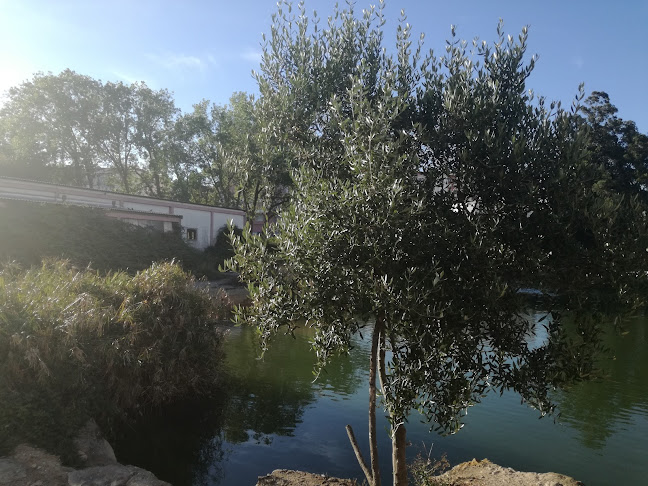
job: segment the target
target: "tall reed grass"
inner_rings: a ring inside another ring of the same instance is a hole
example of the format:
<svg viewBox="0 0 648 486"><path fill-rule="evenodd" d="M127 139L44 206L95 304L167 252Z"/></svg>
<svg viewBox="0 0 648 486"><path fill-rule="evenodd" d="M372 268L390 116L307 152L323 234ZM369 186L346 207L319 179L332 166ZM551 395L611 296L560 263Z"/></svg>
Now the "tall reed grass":
<svg viewBox="0 0 648 486"><path fill-rule="evenodd" d="M221 376L222 348L222 332L217 322L222 314L205 290L198 289L194 278L175 263L156 263L132 276L122 272L110 272L103 275L91 269L78 269L66 261L48 260L39 267L24 269L15 264L0 265L0 454L23 440L58 453L70 447L72 434L90 416L108 425L112 418L125 416L181 398L215 390Z"/></svg>

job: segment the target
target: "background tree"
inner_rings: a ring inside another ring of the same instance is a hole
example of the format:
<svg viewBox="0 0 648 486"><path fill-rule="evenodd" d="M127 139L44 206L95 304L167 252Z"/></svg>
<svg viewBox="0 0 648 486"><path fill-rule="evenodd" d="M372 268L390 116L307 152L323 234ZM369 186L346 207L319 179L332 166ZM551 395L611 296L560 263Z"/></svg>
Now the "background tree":
<svg viewBox="0 0 648 486"><path fill-rule="evenodd" d="M617 108L611 104L609 96L606 92L594 91L585 101L583 112L590 131L590 149L593 155L593 160L604 168L609 174L604 184L611 185L618 191L626 193L628 197L637 196L644 202L648 202L648 189L646 185L648 181L648 136L639 132L634 122L622 120L616 116Z"/></svg>
<svg viewBox="0 0 648 486"><path fill-rule="evenodd" d="M189 155L199 171L201 177L195 181L200 184L194 190L193 196L194 202L232 207L236 206L236 198L237 176L233 157L226 150L222 142L228 143L228 135L221 131L221 121L226 108L215 105L210 105L206 99L194 106L194 112L188 115L191 119L188 124L194 130L192 134Z"/></svg>
<svg viewBox="0 0 648 486"><path fill-rule="evenodd" d="M89 77L66 70L57 75L37 73L32 80L10 90L8 100L0 112L0 173L7 176L22 177L82 186L94 187L99 169L108 169L115 172L117 186L127 192L144 192L161 198L169 191L170 180L165 148L170 145L169 137L173 135L171 128L177 113L172 97L166 90L154 91L144 84L102 83Z"/></svg>
<svg viewBox="0 0 648 486"><path fill-rule="evenodd" d="M290 182L283 158L269 155L268 140L264 137L258 104L254 97L238 91L232 95L227 106L214 109L213 114L218 121L218 131L217 136L220 145L229 158L236 185L233 189L236 197L236 205L245 210L250 222L255 216L257 211L265 210L271 213L286 200Z"/></svg>
<svg viewBox="0 0 648 486"><path fill-rule="evenodd" d="M139 150L139 155L144 163L144 169L140 173L140 178L148 194L160 198L168 197L170 190L170 170L168 158L168 154L165 150L173 141L169 140L173 135L173 124L179 111L175 106L174 101L170 93L164 89L155 92L144 83L136 83L131 86L135 94L135 106L134 104L136 140Z"/></svg>
<svg viewBox="0 0 648 486"><path fill-rule="evenodd" d="M170 197L183 201L240 208L245 210L251 222L259 211L272 214L290 195L288 160L280 140L263 129L264 119L253 96L242 93L233 94L228 105L221 106L202 101L194 106L193 112L181 115L168 90L152 90L144 83L127 84L100 81L66 70L59 74L38 74L30 81L10 90L8 102L0 112L0 175L91 187L101 183L128 193L144 193L157 197Z"/></svg>
<svg viewBox="0 0 648 486"><path fill-rule="evenodd" d="M0 112L1 141L4 157L0 169L4 175L31 178L45 178L53 181L92 187L96 170L98 166L94 136L100 103L101 84L89 77L78 74L68 69L57 75L37 73L32 80L9 90L8 100Z"/></svg>
<svg viewBox="0 0 648 486"><path fill-rule="evenodd" d="M394 485L407 484L405 461L406 419L412 409L420 410L439 430L458 431L464 411L490 390L512 389L543 414L553 411L549 391L591 376L600 342L601 314L637 307L645 276L646 216L639 206L610 187L600 187L601 167L588 159L588 140L574 114L532 96L524 86L535 60L525 64L526 28L516 40L499 30L495 44L473 42L472 50L453 36L443 57L411 51L410 28L402 19L393 56L383 49L383 11L369 9L358 19L352 9L335 11L323 30L309 20L302 3L295 15L290 4L281 2L274 18L259 77L266 128L300 164L293 172L294 193L270 236L232 236L236 254L230 264L249 285L253 306L239 310L238 317L259 327L264 348L277 331L291 332L300 325L314 328L313 345L321 368L333 354L350 352L352 335L369 328L372 343L369 367L369 463L365 462L350 426L346 429L368 483L379 485L375 416L378 391L391 421ZM522 317L525 301L520 290L531 286L544 290L551 310L542 330ZM571 313L571 326L563 326L561 312Z"/></svg>
<svg viewBox="0 0 648 486"><path fill-rule="evenodd" d="M115 170L120 189L127 193L134 191L137 183L136 177L140 164L138 153L138 140L136 110L136 96L132 87L119 83L107 82L103 87L103 92L98 129L94 134L98 149L99 156L106 165Z"/></svg>
<svg viewBox="0 0 648 486"><path fill-rule="evenodd" d="M257 211L263 208L273 210L286 199L290 180L281 157L267 157L256 103L253 96L240 92L232 95L228 106L210 105L206 100L194 106L194 111L183 116L176 125L178 145L177 150L187 162L177 164L174 169L187 198L194 202L241 208L246 211L249 220L253 219Z"/></svg>

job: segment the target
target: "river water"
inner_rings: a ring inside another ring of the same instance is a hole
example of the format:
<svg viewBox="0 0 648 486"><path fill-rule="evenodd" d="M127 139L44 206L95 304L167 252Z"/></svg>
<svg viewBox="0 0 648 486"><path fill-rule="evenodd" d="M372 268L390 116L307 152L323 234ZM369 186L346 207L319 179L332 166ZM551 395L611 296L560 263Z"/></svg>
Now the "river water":
<svg viewBox="0 0 648 486"><path fill-rule="evenodd" d="M336 476L363 479L343 427L350 423L367 457L368 341L357 338L352 355L336 359L315 382L312 372L315 357L309 347L307 334L277 337L263 359L259 359L253 329L233 327L227 339L227 367L233 377L222 395L208 402L185 403L148 418L126 433L115 443L119 460L145 467L176 486L221 485L255 485L257 477L278 468L297 469ZM474 458L487 458L498 464L520 470L541 472L554 471L572 476L589 486L648 485L648 319L638 319L628 324L627 336L609 335L606 342L612 357L603 361L607 376L604 380L579 384L573 388L556 394L561 416L538 419L538 413L522 404L515 394L493 395L469 410L465 427L455 435L444 437L428 431L431 427L414 414L408 426L408 459L413 460L419 453L438 458L444 453L452 465ZM390 442L387 436L387 422L383 419L379 424L379 452L384 476L390 475Z"/></svg>

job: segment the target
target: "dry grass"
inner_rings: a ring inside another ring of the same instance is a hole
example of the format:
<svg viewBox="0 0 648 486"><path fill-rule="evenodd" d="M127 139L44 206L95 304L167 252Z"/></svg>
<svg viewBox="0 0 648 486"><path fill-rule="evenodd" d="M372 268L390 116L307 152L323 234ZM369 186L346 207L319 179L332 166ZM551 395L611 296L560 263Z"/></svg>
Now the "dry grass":
<svg viewBox="0 0 648 486"><path fill-rule="evenodd" d="M438 477L449 469L450 465L445 453L438 460L431 457L431 453L432 449L428 450L424 447L426 454L419 453L416 458L409 466L409 472L413 480L414 486L451 486L447 483Z"/></svg>

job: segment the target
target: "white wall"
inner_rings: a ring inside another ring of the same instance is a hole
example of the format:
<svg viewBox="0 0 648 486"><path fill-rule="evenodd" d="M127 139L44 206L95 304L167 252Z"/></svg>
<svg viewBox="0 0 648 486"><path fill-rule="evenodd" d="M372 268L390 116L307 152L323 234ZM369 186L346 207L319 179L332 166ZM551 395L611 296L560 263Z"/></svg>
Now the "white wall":
<svg viewBox="0 0 648 486"><path fill-rule="evenodd" d="M187 238L187 229L195 229L197 232L197 239L194 241L186 240L190 245L195 247L204 249L210 245L212 241L211 232L211 213L207 211L184 208L175 208L174 213L182 216L182 224L184 237Z"/></svg>

